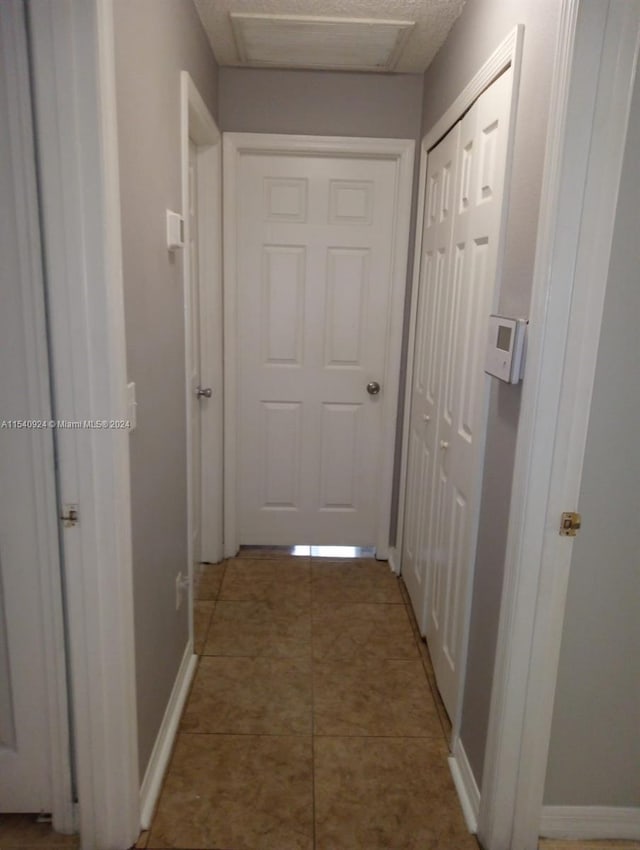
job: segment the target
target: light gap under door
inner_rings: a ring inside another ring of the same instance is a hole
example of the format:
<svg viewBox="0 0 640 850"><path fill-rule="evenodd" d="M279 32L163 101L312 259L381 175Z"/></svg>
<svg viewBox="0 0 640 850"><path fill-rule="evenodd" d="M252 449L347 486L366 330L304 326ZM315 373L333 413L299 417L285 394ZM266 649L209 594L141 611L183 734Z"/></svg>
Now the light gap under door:
<svg viewBox="0 0 640 850"><path fill-rule="evenodd" d="M301 557L311 557L340 559L375 558L375 548L371 547L295 545L293 546L240 546L241 552L248 554L252 551L263 553L272 552L276 555L285 555Z"/></svg>

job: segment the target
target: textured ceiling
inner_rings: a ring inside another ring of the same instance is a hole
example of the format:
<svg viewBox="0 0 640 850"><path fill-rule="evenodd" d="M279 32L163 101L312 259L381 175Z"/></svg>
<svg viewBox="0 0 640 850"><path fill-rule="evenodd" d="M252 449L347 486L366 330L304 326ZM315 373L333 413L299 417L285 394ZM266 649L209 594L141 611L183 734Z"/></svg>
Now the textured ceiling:
<svg viewBox="0 0 640 850"><path fill-rule="evenodd" d="M462 10L465 0L194 0L218 62L221 66L242 66L249 63L241 62L231 23L230 13L281 15L318 16L355 19L379 19L414 22L415 24L393 69L397 73L423 73L443 43L452 25ZM281 62L269 63L276 67L308 67L293 56L286 56L284 47ZM352 65L349 48L345 47L344 67ZM364 24L358 37L364 40L368 38L367 28Z"/></svg>

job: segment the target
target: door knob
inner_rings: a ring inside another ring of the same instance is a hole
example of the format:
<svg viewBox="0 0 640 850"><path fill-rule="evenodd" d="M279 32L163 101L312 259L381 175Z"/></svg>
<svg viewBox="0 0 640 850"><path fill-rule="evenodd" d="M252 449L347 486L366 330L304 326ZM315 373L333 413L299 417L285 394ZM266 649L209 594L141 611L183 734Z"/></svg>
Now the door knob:
<svg viewBox="0 0 640 850"><path fill-rule="evenodd" d="M197 398L212 398L212 388L207 388L197 387L196 394Z"/></svg>
<svg viewBox="0 0 640 850"><path fill-rule="evenodd" d="M375 395L379 394L380 390L380 384L376 381L372 381L367 384L366 388L367 392L371 395Z"/></svg>
<svg viewBox="0 0 640 850"><path fill-rule="evenodd" d="M448 442L443 440L444 441L440 441L440 448L444 450L448 449L449 445L449 443Z"/></svg>

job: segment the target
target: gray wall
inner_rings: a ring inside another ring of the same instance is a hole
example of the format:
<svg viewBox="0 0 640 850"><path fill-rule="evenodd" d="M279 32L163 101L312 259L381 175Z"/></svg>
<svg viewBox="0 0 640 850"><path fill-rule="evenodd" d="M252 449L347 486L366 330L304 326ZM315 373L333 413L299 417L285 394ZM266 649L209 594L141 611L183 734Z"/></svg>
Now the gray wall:
<svg viewBox="0 0 640 850"><path fill-rule="evenodd" d="M220 68L220 118L223 131L403 138L418 139L420 131L422 87L422 75L381 75L353 73L259 69Z"/></svg>
<svg viewBox="0 0 640 850"><path fill-rule="evenodd" d="M473 0L466 4L444 45L425 75L423 131L427 132L469 81L477 70L517 23L526 25L511 186L508 199L509 211L505 248L504 269L500 293L500 311L508 315L528 316L535 247L551 75L560 5L557 0ZM509 505L520 403L520 390L492 380L478 545L474 577L467 676L464 698L461 737L477 782L481 784L503 578Z"/></svg>
<svg viewBox="0 0 640 850"><path fill-rule="evenodd" d="M640 265L640 226L636 204L640 189L640 86L636 80L604 311L579 503L584 525L574 543L548 764L545 803L552 805L640 806L640 677L637 672L640 649L640 455L638 448L638 422L640 418L640 345L637 326L640 315L640 287L637 282Z"/></svg>
<svg viewBox="0 0 640 850"><path fill-rule="evenodd" d="M175 576L187 569L185 378L182 275L180 255L169 256L165 240L165 209L181 210L180 150L180 70L188 70L215 118L217 111L217 65L191 0L114 0L116 72L128 374L137 387L137 429L131 436L131 467L137 693L140 767L143 776L188 639L187 604L175 611Z"/></svg>

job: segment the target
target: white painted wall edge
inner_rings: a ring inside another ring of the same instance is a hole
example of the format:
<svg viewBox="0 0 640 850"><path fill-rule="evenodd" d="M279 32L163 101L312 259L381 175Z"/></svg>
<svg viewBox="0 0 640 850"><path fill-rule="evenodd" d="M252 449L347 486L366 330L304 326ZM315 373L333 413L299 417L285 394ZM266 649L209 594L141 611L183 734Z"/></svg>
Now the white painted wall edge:
<svg viewBox="0 0 640 850"><path fill-rule="evenodd" d="M238 552L236 407L237 383L237 315L236 310L237 250L236 200L240 158L244 153L355 156L396 160L397 166L396 195L397 215L394 224L388 354L385 366L383 406L384 431L382 456L384 460L379 488L379 500L376 553L380 559L388 559L393 476L393 468L402 338L402 324L404 309L415 141L406 139L397 139L246 133L223 133L224 172L223 176L224 382L225 391L224 420L224 557L233 557Z"/></svg>
<svg viewBox="0 0 640 850"><path fill-rule="evenodd" d="M542 810L540 833L541 837L572 840L590 840L605 839L640 840L640 808L605 807L595 806L544 806Z"/></svg>
<svg viewBox="0 0 640 850"><path fill-rule="evenodd" d="M140 792L140 826L143 831L150 827L159 794L171 754L182 713L196 669L198 656L194 654L192 640L188 641L154 746L146 769Z"/></svg>
<svg viewBox="0 0 640 850"><path fill-rule="evenodd" d="M449 758L449 765L461 805L467 826L470 832L475 834L477 830L477 822L480 805L480 792L460 736L454 738L452 754Z"/></svg>

